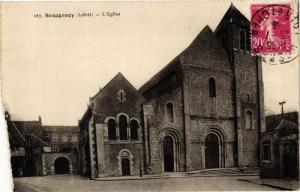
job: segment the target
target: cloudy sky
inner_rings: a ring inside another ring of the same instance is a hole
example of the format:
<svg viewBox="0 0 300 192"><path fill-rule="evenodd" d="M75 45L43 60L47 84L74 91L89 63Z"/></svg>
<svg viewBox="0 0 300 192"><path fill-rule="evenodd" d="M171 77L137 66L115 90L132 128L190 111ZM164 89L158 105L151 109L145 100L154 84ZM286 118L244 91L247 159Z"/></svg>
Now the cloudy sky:
<svg viewBox="0 0 300 192"><path fill-rule="evenodd" d="M200 1L172 2L133 2L71 3L12 3L4 4L2 14L2 63L1 67L2 83L2 95L5 108L12 112L12 119L23 120L36 120L40 114L43 120L43 124L52 125L76 125L86 109L89 98L93 95L120 71L137 89L139 87L188 46L205 25L208 25L214 30L230 5L231 1ZM285 109L289 111L294 110L298 107L298 60L284 65L263 64L263 73L265 89L265 109L277 114L280 110L279 101L286 100ZM43 16L47 13L51 14L64 13L68 14L87 13L102 14L102 12L111 12L120 13L120 16L112 17L107 16L72 18L34 18L35 13ZM250 1L233 1L234 5L248 18L250 18Z"/></svg>

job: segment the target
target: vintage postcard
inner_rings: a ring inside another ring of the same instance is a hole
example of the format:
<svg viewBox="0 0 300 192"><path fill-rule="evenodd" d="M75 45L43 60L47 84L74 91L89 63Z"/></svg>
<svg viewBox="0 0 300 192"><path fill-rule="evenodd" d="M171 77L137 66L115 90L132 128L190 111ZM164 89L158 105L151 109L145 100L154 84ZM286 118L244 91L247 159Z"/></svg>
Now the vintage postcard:
<svg viewBox="0 0 300 192"><path fill-rule="evenodd" d="M264 0L222 0L218 1L200 0L196 1L142 1L50 2L2 2L1 7L1 89L2 108L1 151L3 152L0 187L7 187L1 191L51 192L142 191L236 191L295 190L299 189L299 47L299 28L298 1Z"/></svg>

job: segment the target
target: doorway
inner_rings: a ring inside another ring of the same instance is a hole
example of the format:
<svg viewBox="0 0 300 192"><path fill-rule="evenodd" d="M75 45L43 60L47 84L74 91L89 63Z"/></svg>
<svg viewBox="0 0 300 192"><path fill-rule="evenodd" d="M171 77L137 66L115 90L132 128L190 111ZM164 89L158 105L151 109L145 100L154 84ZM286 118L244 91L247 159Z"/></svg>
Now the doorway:
<svg viewBox="0 0 300 192"><path fill-rule="evenodd" d="M210 133L212 134L208 134L205 139L205 167L206 169L215 168L219 168L219 140L217 136L217 135Z"/></svg>
<svg viewBox="0 0 300 192"><path fill-rule="evenodd" d="M163 140L163 145L164 163L164 171L167 172L174 172L174 141L172 137L170 136L165 136Z"/></svg>
<svg viewBox="0 0 300 192"><path fill-rule="evenodd" d="M296 178L297 176L297 143L295 142L287 142L285 143L284 144L284 148L282 160L283 162L283 177L292 178Z"/></svg>
<svg viewBox="0 0 300 192"><path fill-rule="evenodd" d="M128 158L124 158L121 160L122 168L122 176L126 176L130 175L130 160Z"/></svg>
<svg viewBox="0 0 300 192"><path fill-rule="evenodd" d="M56 159L54 163L55 173L58 174L68 174L70 173L69 166L70 168L69 163L68 159L67 159L64 157L60 157Z"/></svg>

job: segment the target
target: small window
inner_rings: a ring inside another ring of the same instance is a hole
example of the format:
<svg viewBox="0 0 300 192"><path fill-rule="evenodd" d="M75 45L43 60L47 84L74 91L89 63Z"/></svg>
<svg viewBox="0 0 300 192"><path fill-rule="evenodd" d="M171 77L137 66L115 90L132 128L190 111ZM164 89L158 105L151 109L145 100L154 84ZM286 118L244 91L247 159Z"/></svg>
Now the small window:
<svg viewBox="0 0 300 192"><path fill-rule="evenodd" d="M270 141L264 141L262 147L263 147L263 151L262 160L267 161L271 161L271 145Z"/></svg>
<svg viewBox="0 0 300 192"><path fill-rule="evenodd" d="M152 99L155 99L156 97L156 91L153 90L151 93Z"/></svg>
<svg viewBox="0 0 300 192"><path fill-rule="evenodd" d="M108 121L108 134L109 140L116 140L116 124L115 120L111 119Z"/></svg>
<svg viewBox="0 0 300 192"><path fill-rule="evenodd" d="M78 145L74 145L73 148L74 151L77 151L78 149Z"/></svg>
<svg viewBox="0 0 300 192"><path fill-rule="evenodd" d="M120 102L124 103L126 99L126 94L124 90L119 90L117 94L117 98Z"/></svg>
<svg viewBox="0 0 300 192"><path fill-rule="evenodd" d="M167 120L172 123L174 122L174 118L173 105L172 103L168 103L166 106L167 110Z"/></svg>
<svg viewBox="0 0 300 192"><path fill-rule="evenodd" d="M62 142L68 142L68 136L67 135L63 135L62 138Z"/></svg>
<svg viewBox="0 0 300 192"><path fill-rule="evenodd" d="M240 33L240 48L241 50L245 50L246 46L246 38L245 31L241 30Z"/></svg>
<svg viewBox="0 0 300 192"><path fill-rule="evenodd" d="M56 145L52 145L51 147L51 151L54 152L58 152L59 151L59 147Z"/></svg>
<svg viewBox="0 0 300 192"><path fill-rule="evenodd" d="M52 142L58 142L58 136L56 135L52 135Z"/></svg>
<svg viewBox="0 0 300 192"><path fill-rule="evenodd" d="M138 140L138 128L139 126L137 121L136 120L132 120L130 124L130 130L131 136L131 140Z"/></svg>
<svg viewBox="0 0 300 192"><path fill-rule="evenodd" d="M216 97L216 86L215 79L214 78L210 78L209 81L209 97Z"/></svg>
<svg viewBox="0 0 300 192"><path fill-rule="evenodd" d="M122 140L126 140L128 139L127 132L128 123L127 122L127 118L123 115L122 114L119 118L119 123L120 139Z"/></svg>
<svg viewBox="0 0 300 192"><path fill-rule="evenodd" d="M73 135L72 138L72 142L78 142L78 138L77 135Z"/></svg>
<svg viewBox="0 0 300 192"><path fill-rule="evenodd" d="M252 117L252 112L251 111L247 111L245 115L245 128L248 129L252 129L252 125L253 127L252 122L253 124Z"/></svg>

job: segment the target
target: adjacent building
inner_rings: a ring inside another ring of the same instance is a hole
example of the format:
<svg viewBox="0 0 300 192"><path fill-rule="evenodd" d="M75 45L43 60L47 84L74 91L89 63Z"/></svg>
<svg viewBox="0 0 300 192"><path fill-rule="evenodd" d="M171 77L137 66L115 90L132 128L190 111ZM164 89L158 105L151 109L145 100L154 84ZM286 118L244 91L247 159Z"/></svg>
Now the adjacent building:
<svg viewBox="0 0 300 192"><path fill-rule="evenodd" d="M11 162L12 172L14 177L29 176L38 176L60 174L65 174L78 173L78 156L78 147L80 138L79 127L75 126L43 126L41 118L36 121L15 121L10 119L10 114L6 111L5 116L8 130L11 153Z"/></svg>
<svg viewBox="0 0 300 192"><path fill-rule="evenodd" d="M12 172L14 177L29 176L33 176L42 175L42 156L43 148L48 146L48 144L42 140L42 135L43 135L41 119L37 121L12 121L8 112L5 112L5 117L7 124L9 138L11 157L11 162Z"/></svg>
<svg viewBox="0 0 300 192"><path fill-rule="evenodd" d="M78 148L80 136L79 129L77 126L43 126L43 139L49 144L49 148L43 151L42 157L43 165L43 175L66 174L78 174L78 160L79 156Z"/></svg>
<svg viewBox="0 0 300 192"><path fill-rule="evenodd" d="M265 119L267 119L267 130L262 133L260 143L261 141L261 153L260 170L260 174L261 178L299 178L299 133L298 112L290 112L290 113L269 116Z"/></svg>
<svg viewBox="0 0 300 192"><path fill-rule="evenodd" d="M208 25L203 29L188 47L148 81L138 90L130 84L122 74L118 74L101 90L94 97L90 98L89 106L79 123L82 139L80 146L80 165L81 173L92 178L97 177L146 174L159 174L165 172L176 172L215 168L258 166L260 132L265 129L262 71L261 58L250 55L250 22L241 12L231 5L214 32Z"/></svg>

